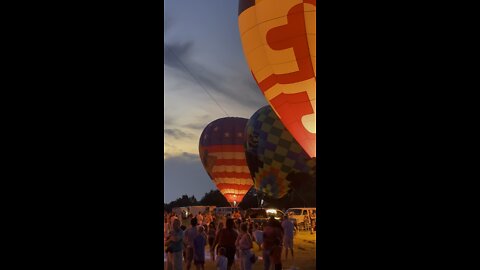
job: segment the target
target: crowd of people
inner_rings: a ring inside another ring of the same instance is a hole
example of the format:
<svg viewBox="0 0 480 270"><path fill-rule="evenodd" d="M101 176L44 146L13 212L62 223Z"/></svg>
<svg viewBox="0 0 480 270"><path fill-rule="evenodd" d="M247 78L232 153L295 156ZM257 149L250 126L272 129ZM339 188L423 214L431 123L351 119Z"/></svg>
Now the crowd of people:
<svg viewBox="0 0 480 270"><path fill-rule="evenodd" d="M231 270L234 263L241 270L251 270L253 265L258 259L253 251L255 244L262 255L264 270L270 270L272 266L275 270L282 269L282 249L285 249L285 259L288 259L288 250L290 250L291 257L294 258L293 245L294 232L295 228L292 222L285 216L281 222L272 217L263 224L256 223L236 211L232 215L220 216L213 215L209 212L200 213L195 216L186 217L189 222L189 227L182 225L182 217L172 213L165 213L164 230L167 259L167 270L182 270L185 263L186 270L190 270L193 264L197 270L204 270L205 262L205 255L207 244L209 255L218 270Z"/></svg>

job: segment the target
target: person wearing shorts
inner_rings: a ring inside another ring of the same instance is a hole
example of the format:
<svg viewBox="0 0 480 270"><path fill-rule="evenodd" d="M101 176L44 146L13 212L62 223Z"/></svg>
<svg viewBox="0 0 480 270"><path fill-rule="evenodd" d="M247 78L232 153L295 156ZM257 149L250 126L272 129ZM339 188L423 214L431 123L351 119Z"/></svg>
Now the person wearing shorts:
<svg viewBox="0 0 480 270"><path fill-rule="evenodd" d="M294 225L288 218L288 216L284 216L284 218L281 224L284 232L283 239L283 245L285 249L285 259L289 258L288 257L288 248L289 250L290 248L291 252L292 259L294 258L293 247L294 229Z"/></svg>

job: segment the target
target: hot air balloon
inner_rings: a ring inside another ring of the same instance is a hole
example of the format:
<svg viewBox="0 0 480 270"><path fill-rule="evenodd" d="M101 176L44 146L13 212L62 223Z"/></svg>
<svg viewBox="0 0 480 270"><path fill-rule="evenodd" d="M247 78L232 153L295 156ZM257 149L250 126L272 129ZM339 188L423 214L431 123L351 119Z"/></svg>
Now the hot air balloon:
<svg viewBox="0 0 480 270"><path fill-rule="evenodd" d="M244 54L252 73L259 87L279 118L297 141L310 157L316 157L316 0L239 0L239 7L238 16L239 28Z"/></svg>
<svg viewBox="0 0 480 270"><path fill-rule="evenodd" d="M230 204L234 206L240 203L245 195L253 185L253 182L246 162L244 145L245 141L245 127L248 119L233 117L229 117L216 120L210 123L203 131L200 138L199 147L200 158L205 169L211 179Z"/></svg>
<svg viewBox="0 0 480 270"><path fill-rule="evenodd" d="M316 158L310 158L284 126L270 106L265 106L253 114L246 126L246 134L247 138L245 147L247 163L254 181L256 190L273 199L280 199L289 193L291 189L298 185L297 181L304 181L307 176L310 181L314 181L316 174Z"/></svg>

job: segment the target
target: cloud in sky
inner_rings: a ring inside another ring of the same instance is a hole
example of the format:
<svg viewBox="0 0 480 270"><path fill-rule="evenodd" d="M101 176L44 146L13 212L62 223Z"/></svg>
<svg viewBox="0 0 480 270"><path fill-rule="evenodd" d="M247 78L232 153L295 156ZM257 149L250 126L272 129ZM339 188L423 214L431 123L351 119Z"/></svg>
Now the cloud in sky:
<svg viewBox="0 0 480 270"><path fill-rule="evenodd" d="M219 118L226 117L215 101L231 116L249 118L257 110L267 104L252 76L244 57L238 29L238 2L221 0L198 1L194 0L183 0L179 1L165 1L164 38L164 113L164 139L165 187L166 192L165 203L173 200L184 194L183 187L188 187L198 199L211 189L215 187L204 170L198 156L198 141L203 128L209 123ZM215 97L214 101L206 92Z"/></svg>
<svg viewBox="0 0 480 270"><path fill-rule="evenodd" d="M171 136L177 139L186 138L194 138L194 134L188 133L183 131L179 129L164 129L164 135L167 136Z"/></svg>
<svg viewBox="0 0 480 270"><path fill-rule="evenodd" d="M184 67L182 66L182 62L179 61L179 59L187 59L189 53L192 51L193 41L189 41L181 43L165 44L164 45L164 64L173 68L184 70Z"/></svg>

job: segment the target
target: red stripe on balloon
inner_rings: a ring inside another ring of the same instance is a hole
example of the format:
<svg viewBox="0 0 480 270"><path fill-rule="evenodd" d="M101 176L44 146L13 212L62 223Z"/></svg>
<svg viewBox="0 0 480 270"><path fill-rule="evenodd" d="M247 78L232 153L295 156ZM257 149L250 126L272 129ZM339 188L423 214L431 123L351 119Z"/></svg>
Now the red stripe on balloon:
<svg viewBox="0 0 480 270"><path fill-rule="evenodd" d="M202 147L210 152L244 152L245 150L244 146L242 145L215 145L211 146L202 146Z"/></svg>
<svg viewBox="0 0 480 270"><path fill-rule="evenodd" d="M246 159L217 159L215 163L215 166L223 166L221 165L228 166L247 166Z"/></svg>
<svg viewBox="0 0 480 270"><path fill-rule="evenodd" d="M316 0L305 0L302 2L306 3L311 4L315 6L316 6Z"/></svg>
<svg viewBox="0 0 480 270"><path fill-rule="evenodd" d="M213 178L236 178L247 179L251 179L251 175L248 173L227 172L226 172L213 172L212 175Z"/></svg>

